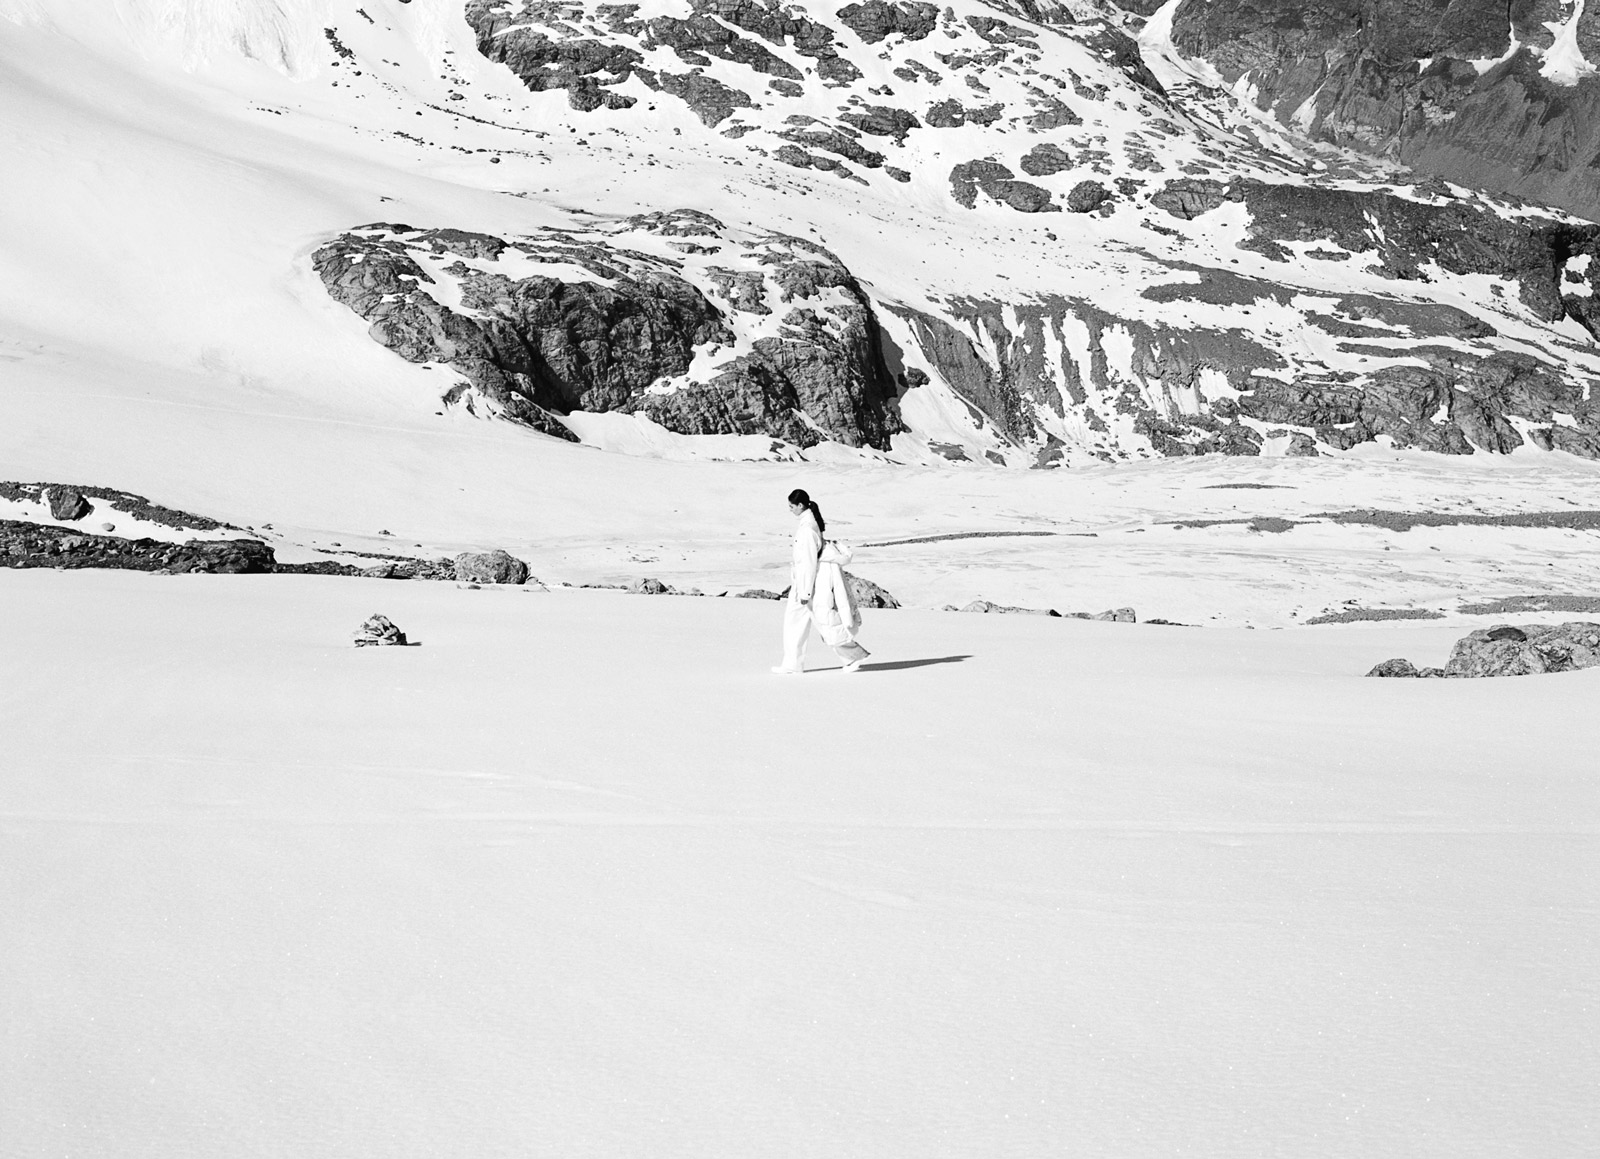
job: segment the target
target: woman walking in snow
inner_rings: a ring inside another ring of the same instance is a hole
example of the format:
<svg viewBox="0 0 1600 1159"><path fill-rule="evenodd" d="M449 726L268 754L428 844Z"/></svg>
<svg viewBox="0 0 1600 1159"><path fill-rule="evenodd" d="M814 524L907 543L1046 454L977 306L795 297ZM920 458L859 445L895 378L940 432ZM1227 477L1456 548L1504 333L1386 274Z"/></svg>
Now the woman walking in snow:
<svg viewBox="0 0 1600 1159"><path fill-rule="evenodd" d="M825 522L818 507L805 490L795 489L788 497L789 508L798 520L794 536L791 581L784 619L784 655L782 663L771 670L776 673L797 674L803 672L804 652L813 623L826 643L845 661L842 672L856 672L869 653L854 640L862 621L842 569L849 560L848 553L824 539Z"/></svg>

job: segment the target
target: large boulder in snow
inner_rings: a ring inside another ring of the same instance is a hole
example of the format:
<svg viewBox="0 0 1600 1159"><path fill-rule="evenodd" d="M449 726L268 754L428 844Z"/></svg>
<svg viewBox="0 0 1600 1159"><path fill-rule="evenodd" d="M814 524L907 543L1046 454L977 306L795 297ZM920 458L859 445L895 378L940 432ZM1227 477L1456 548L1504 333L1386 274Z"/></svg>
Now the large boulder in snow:
<svg viewBox="0 0 1600 1159"><path fill-rule="evenodd" d="M61 521L77 521L91 512L92 506L87 498L78 490L67 487L50 487L46 493L52 518Z"/></svg>
<svg viewBox="0 0 1600 1159"><path fill-rule="evenodd" d="M384 615L375 613L355 631L353 641L356 647L373 646L406 646L408 642L406 635L401 629Z"/></svg>
<svg viewBox="0 0 1600 1159"><path fill-rule="evenodd" d="M1455 643L1445 671L1451 677L1511 676L1569 671L1600 665L1600 622L1570 622L1558 625L1503 625L1475 631Z"/></svg>
<svg viewBox="0 0 1600 1159"><path fill-rule="evenodd" d="M501 549L496 549L483 553L462 553L453 560L456 581L484 584L523 584L530 578L528 565Z"/></svg>

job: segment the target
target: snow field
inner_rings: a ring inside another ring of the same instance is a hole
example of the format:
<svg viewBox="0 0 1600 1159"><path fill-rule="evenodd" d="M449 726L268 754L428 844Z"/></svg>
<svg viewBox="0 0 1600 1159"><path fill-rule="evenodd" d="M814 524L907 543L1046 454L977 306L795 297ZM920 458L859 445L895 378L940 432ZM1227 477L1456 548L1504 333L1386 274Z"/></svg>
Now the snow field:
<svg viewBox="0 0 1600 1159"><path fill-rule="evenodd" d="M1439 663L1456 629L1408 626L1263 633L868 611L869 669L847 678L815 643L807 677L772 677L780 610L769 602L486 589L311 577L158 577L120 573L0 572L0 721L8 772L0 781L0 1018L0 1133L10 1154L95 1156L552 1155L1580 1155L1595 1132L1598 805L1587 723L1600 673L1468 682L1361 681L1358 674L1389 654ZM374 609L392 616L422 647L356 650L348 635Z"/></svg>

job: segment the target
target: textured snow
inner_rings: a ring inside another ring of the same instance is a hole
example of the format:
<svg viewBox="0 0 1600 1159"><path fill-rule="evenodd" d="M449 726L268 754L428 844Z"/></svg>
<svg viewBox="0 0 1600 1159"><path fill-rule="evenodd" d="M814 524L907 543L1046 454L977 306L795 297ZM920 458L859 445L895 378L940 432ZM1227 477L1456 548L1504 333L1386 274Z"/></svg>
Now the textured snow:
<svg viewBox="0 0 1600 1159"><path fill-rule="evenodd" d="M0 572L0 682L8 769L0 787L0 916L7 929L0 1070L7 1150L20 1155L723 1155L1418 1155L1582 1155L1595 1130L1597 800L1587 726L1600 674L1466 682L1365 681L1357 674L1389 654L1438 663L1455 632L1433 627L1223 633L1013 617L869 611L862 638L884 666L846 678L829 658L802 679L771 677L780 613L774 603L300 578ZM378 608L423 646L355 650L347 634Z"/></svg>
<svg viewBox="0 0 1600 1159"><path fill-rule="evenodd" d="M890 459L828 443L799 454L762 437L685 439L633 415L573 415L585 447L439 410L455 374L398 360L318 284L308 256L337 232L377 220L519 235L682 205L824 242L883 300L936 310L945 297L1079 293L1118 317L1226 324L1215 306L1161 314L1140 294L1178 259L1272 278L1284 267L1236 247L1249 223L1229 204L1172 241L1113 217L955 210L942 181L866 187L766 163L667 101L586 121L481 59L451 4L356 3L0 3L0 151L10 212L0 214L0 479L110 485L259 531L284 559L507 548L555 590L543 593L369 580L0 571L0 1154L26 1156L1157 1156L1582 1155L1595 1135L1598 809L1590 731L1596 674L1467 683L1359 680L1389 655L1436 665L1476 617L1462 603L1516 594L1600 591L1595 531L1464 526L1387 530L1323 518L1353 508L1481 514L1600 509L1600 465L1556 453L1446 460L1367 446L1338 459L1259 458L1102 464L1080 412L1040 418L1067 442L1064 470L1015 470L1031 461L936 379L907 393ZM811 490L866 575L909 606L866 615L877 670L777 680L778 605L571 590L653 576L710 593L785 586L791 487ZM1152 67L1192 93L1199 141L1275 173L1253 141L1301 147L1162 54L1146 28ZM1122 605L1205 629L938 612L976 600L1088 613ZM1299 262L1306 296L1394 291L1352 263ZM1297 624L1352 606L1437 611L1426 626ZM392 616L421 648L354 650L348 634L374 610ZM1493 323L1510 348L1550 348L1511 290ZM1259 332L1285 348L1334 340L1260 304ZM1429 293L1482 306L1495 279L1439 277ZM1089 330L1072 315L1045 342L1087 367ZM1091 110L1118 143L1145 113L1106 102ZM362 76L329 62L323 20L360 54ZM895 315L881 312L909 367L926 368ZM1105 407L1122 447L1137 447L1130 416ZM977 138L954 131L939 148L969 160ZM1186 137L1171 161L1206 156Z"/></svg>

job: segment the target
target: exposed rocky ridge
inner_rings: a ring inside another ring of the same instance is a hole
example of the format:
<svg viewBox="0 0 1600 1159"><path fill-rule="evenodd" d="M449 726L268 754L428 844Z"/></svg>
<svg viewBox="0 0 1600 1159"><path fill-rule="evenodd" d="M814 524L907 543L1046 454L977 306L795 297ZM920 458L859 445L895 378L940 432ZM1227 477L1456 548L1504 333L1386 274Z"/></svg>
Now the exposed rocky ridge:
<svg viewBox="0 0 1600 1159"><path fill-rule="evenodd" d="M1211 63L1228 83L1246 80L1259 105L1321 139L1390 158L1461 184L1529 197L1600 219L1600 172L1589 161L1600 153L1600 78L1592 74L1600 58L1600 8L1551 0L1419 2L1415 0L1348 0L1310 8L1293 0L1184 0L1172 15L1172 39L1180 51ZM1558 29L1571 20L1579 60L1573 62L1566 47L1552 51Z"/></svg>
<svg viewBox="0 0 1600 1159"><path fill-rule="evenodd" d="M57 507L56 500L66 495L103 500L110 509L130 515L139 520L183 530L212 531L223 529L238 530L232 526L207 517L169 508L153 503L144 497L123 491L104 487L50 483L27 483L0 481L0 499L27 501L51 505L53 517L68 521L84 517L85 510L73 505L74 511L70 513Z"/></svg>
<svg viewBox="0 0 1600 1159"><path fill-rule="evenodd" d="M748 141L749 148L797 168L829 172L846 179L905 182L922 165L948 174L954 164L983 163L984 157L953 157L963 140L941 132L977 124L1019 138L1073 126L1099 127L1090 105L1109 101L1110 86L1084 78L1107 70L1155 102L1166 96L1110 4L993 3L981 14L910 0L871 0L839 6L759 0L686 0L684 16L644 16L640 4L588 4L550 0L470 0L464 9L482 54L512 70L534 93L563 92L571 110L600 116L666 100L684 103L705 126ZM1063 178L1058 190L1011 186L998 201L1032 213L1076 184ZM1106 170L1103 148L1057 154L1075 160L1048 171L1082 168L1075 181ZM886 61L896 85L869 85L863 78L881 71ZM862 136L887 139L887 150L862 144ZM919 147L904 148L913 134ZM966 91L943 89L949 81Z"/></svg>
<svg viewBox="0 0 1600 1159"><path fill-rule="evenodd" d="M680 434L762 434L807 447L827 437L852 446L884 447L900 425L869 298L847 269L827 249L801 238L732 231L707 214L682 211L639 216L576 230L507 238L393 224L362 226L322 246L312 260L329 293L370 323L372 336L408 361L448 365L466 380L445 394L445 403L477 407L570 439L558 416L576 411L640 413Z"/></svg>
<svg viewBox="0 0 1600 1159"><path fill-rule="evenodd" d="M1509 218L1463 198L1235 180L1179 178L1153 191L1149 204L1181 222L1195 221L1234 203L1246 210L1240 246L1282 266L1282 282L1211 267L1166 263L1167 276L1140 291L1144 301L1176 307L1173 318L1116 316L1083 297L1043 296L1024 301L947 299L941 314L897 308L926 363L1011 445L1038 448L1039 465L1050 466L1054 447L1078 444L1109 460L1142 445L1159 454L1326 454L1386 436L1393 445L1451 454L1506 453L1524 445L1600 459L1600 369L1500 334L1520 316L1551 324L1570 318L1593 332L1599 226L1531 215ZM1446 275L1503 278L1517 297L1481 314L1407 293ZM1361 262L1364 273L1395 284L1394 294L1313 292L1300 284L1307 261ZM1213 322L1200 325L1182 318L1199 306Z"/></svg>
<svg viewBox="0 0 1600 1159"><path fill-rule="evenodd" d="M868 268L875 300L832 253L741 220L742 231L684 213L608 220L574 214L573 227L517 238L382 225L350 231L315 256L325 284L401 356L460 372L445 401L568 437L566 417L585 410L643 414L678 434L768 434L778 455L828 439L923 461L1055 466L1083 460L1204 453L1318 455L1373 441L1449 454L1536 448L1600 456L1592 387L1599 378L1596 225L1479 196L1441 182L1377 184L1374 165L1318 154L1243 114L1224 91L1190 83L1163 44L1127 35L1139 22L1097 0L968 0L952 8L905 0L778 4L775 0L687 0L678 9L536 0L473 0L463 8L481 54L522 78L532 104L583 148L602 132L648 150L668 132L726 165L730 186L833 201L840 212L912 228L904 211L929 212L958 251L981 234L1014 246L968 290L963 268L929 271L941 285L920 287L915 269ZM896 395L920 392L902 411L935 419L908 444ZM803 294L778 283L791 266L816 274ZM1318 11L1306 23L1331 28L1341 17Z"/></svg>
<svg viewBox="0 0 1600 1159"><path fill-rule="evenodd" d="M220 540L192 540L180 545L146 538L135 539L82 533L63 528L0 519L0 566L15 568L111 568L146 571L229 573L260 573L278 569L271 549L265 543L250 539Z"/></svg>

